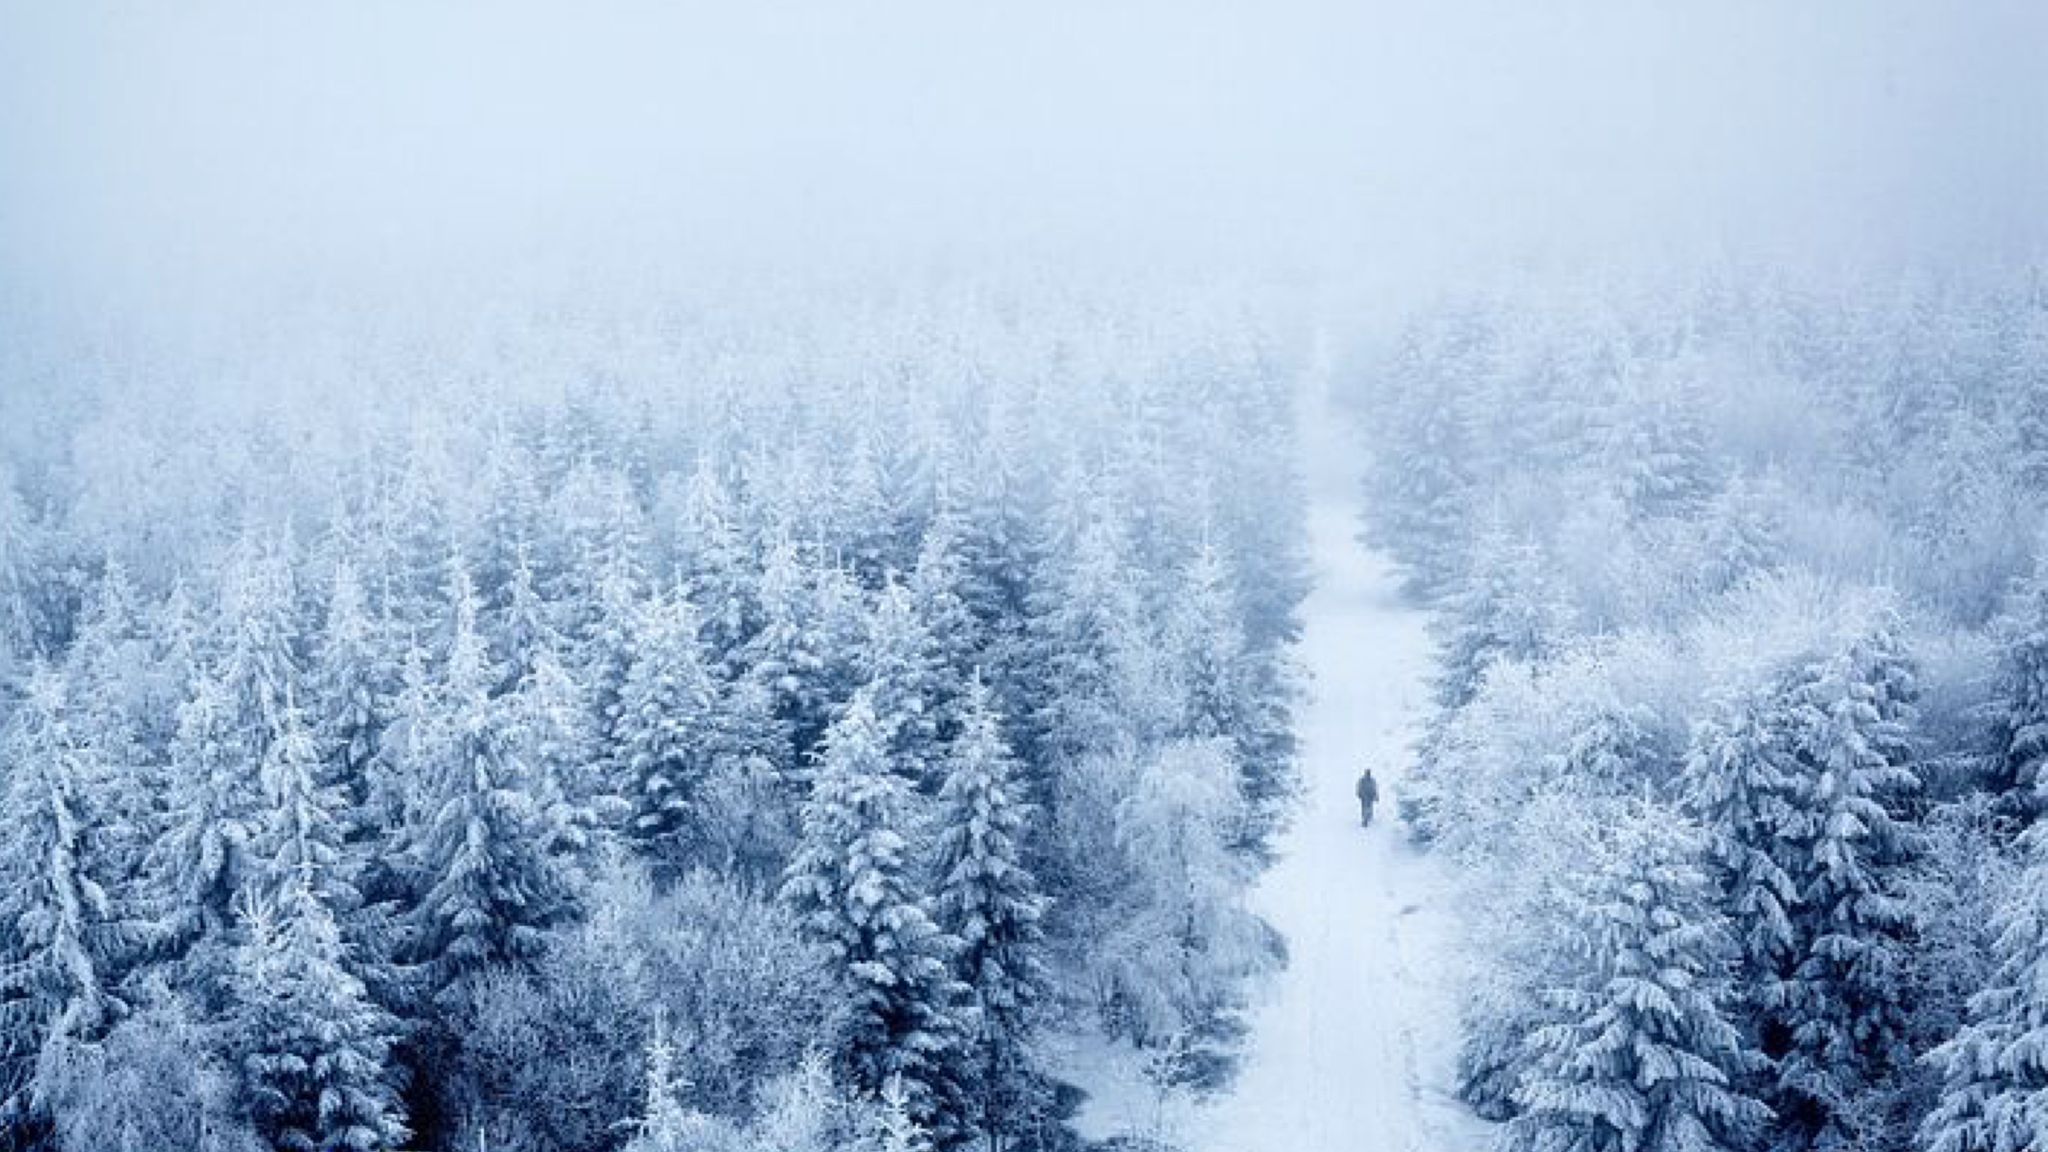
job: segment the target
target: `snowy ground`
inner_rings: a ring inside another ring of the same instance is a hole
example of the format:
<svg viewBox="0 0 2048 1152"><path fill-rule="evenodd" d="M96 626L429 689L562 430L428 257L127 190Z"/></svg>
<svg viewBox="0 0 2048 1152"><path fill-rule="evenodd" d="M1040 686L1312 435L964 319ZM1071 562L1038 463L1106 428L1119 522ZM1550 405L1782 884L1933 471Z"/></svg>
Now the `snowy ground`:
<svg viewBox="0 0 2048 1152"><path fill-rule="evenodd" d="M1277 864L1254 893L1254 906L1288 938L1291 961L1255 1014L1247 1063L1233 1093L1197 1118L1188 1146L1200 1152L1447 1152L1484 1146L1486 1133L1449 1095L1456 1040L1456 963L1446 881L1436 862L1413 851L1393 820L1392 809L1425 700L1430 648L1421 616L1396 600L1388 573L1353 542L1356 521L1350 507L1324 502L1312 514L1318 585L1308 604L1301 658L1312 676L1312 699L1300 717L1305 797ZM1382 783L1382 805L1371 830L1360 829L1352 784L1368 763Z"/></svg>
<svg viewBox="0 0 2048 1152"><path fill-rule="evenodd" d="M1287 938L1291 963L1260 996L1245 1067L1229 1096L1202 1108L1158 1102L1117 1052L1099 1047L1071 1052L1093 1095L1079 1121L1086 1136L1155 1135L1192 1152L1461 1152L1486 1146L1488 1130L1451 1098L1458 970L1447 875L1406 843L1392 813L1426 701L1430 651L1423 615L1400 602L1384 565L1354 542L1357 522L1339 420L1325 416L1307 421L1314 500L1311 525L1317 584L1307 604L1300 657L1312 679L1299 722L1304 795L1278 862L1253 893L1253 906ZM1360 829L1353 787L1360 768L1370 764L1381 782L1382 804L1372 829Z"/></svg>

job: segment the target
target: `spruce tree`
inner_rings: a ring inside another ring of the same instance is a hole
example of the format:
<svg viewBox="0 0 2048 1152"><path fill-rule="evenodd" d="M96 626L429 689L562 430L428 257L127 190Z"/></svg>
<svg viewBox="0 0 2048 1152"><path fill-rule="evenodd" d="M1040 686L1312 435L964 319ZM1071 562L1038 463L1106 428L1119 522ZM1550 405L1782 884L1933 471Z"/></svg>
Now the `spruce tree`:
<svg viewBox="0 0 2048 1152"><path fill-rule="evenodd" d="M339 790L328 783L315 740L289 691L279 718L279 731L258 772L267 807L252 845L268 892L315 893L331 910L348 911L356 894L342 868L340 815L345 801Z"/></svg>
<svg viewBox="0 0 2048 1152"><path fill-rule="evenodd" d="M67 653L66 670L72 685L70 723L76 731L87 733L107 764L134 781L143 758L140 677L148 662L139 629L138 595L120 559L109 555L80 616L75 637Z"/></svg>
<svg viewBox="0 0 2048 1152"><path fill-rule="evenodd" d="M1593 868L1580 898L1576 939L1582 965L1570 984L1550 990L1546 1000L1562 1019L1534 1031L1524 1042L1532 1057L1514 1096L1522 1111L1505 1130L1505 1147L1523 1152L1729 1152L1746 1148L1769 1111L1736 1086L1759 1060L1727 1018L1732 994L1723 971L1731 948L1722 919L1714 908L1710 883L1693 862L1700 847L1689 830L1665 813L1643 813L1614 830L1615 854Z"/></svg>
<svg viewBox="0 0 2048 1152"><path fill-rule="evenodd" d="M400 1096L390 1070L390 1054L399 1025L373 1001L346 963L347 952L328 905L319 893L317 868L287 877L275 903L248 891L241 900L243 940L236 950L232 1039L252 1121L273 1147L294 1152L384 1152L404 1146L409 1135Z"/></svg>
<svg viewBox="0 0 2048 1152"><path fill-rule="evenodd" d="M582 853L594 847L597 834L625 820L625 802L620 798L617 782L607 778L596 748L586 693L550 646L543 645L529 656L527 669L505 700L508 733L534 781L536 799L553 815L552 826L569 837L563 845Z"/></svg>
<svg viewBox="0 0 2048 1152"><path fill-rule="evenodd" d="M1285 657L1260 658L1247 641L1237 583L1225 555L1213 540L1206 539L1180 579L1167 611L1163 639L1183 713L1174 730L1183 737L1226 740L1238 773L1239 790L1245 801L1243 826L1233 832L1233 847L1253 857L1263 857L1286 796L1294 784L1290 698Z"/></svg>
<svg viewBox="0 0 2048 1152"><path fill-rule="evenodd" d="M238 722L231 687L214 674L202 673L192 686L192 696L179 707L177 731L171 746L165 834L152 859L155 886L169 902L168 913L176 935L203 954L192 958L202 970L212 964L231 924L233 897L251 877L250 845L260 824L258 760Z"/></svg>
<svg viewBox="0 0 2048 1152"><path fill-rule="evenodd" d="M714 665L730 676L740 650L758 626L752 566L730 494L709 453L701 455L686 487L679 546L679 570L691 601L701 615L703 640Z"/></svg>
<svg viewBox="0 0 2048 1152"><path fill-rule="evenodd" d="M452 534L441 486L439 448L422 440L405 446L401 472L385 477L377 493L376 516L369 535L374 557L364 565L372 580L375 601L396 628L423 640L445 636L447 606L444 596L447 552Z"/></svg>
<svg viewBox="0 0 2048 1152"><path fill-rule="evenodd" d="M857 1152L931 1152L933 1144L923 1125L917 1119L909 1092L900 1075L889 1078L876 1095L876 1105L871 1128Z"/></svg>
<svg viewBox="0 0 2048 1152"><path fill-rule="evenodd" d="M1690 515L1696 511L1712 494L1713 481L1704 434L1683 398L1654 398L1637 395L1625 398L1623 415L1609 437L1610 474L1618 478L1617 494L1633 516L1647 518Z"/></svg>
<svg viewBox="0 0 2048 1152"><path fill-rule="evenodd" d="M887 734L865 692L858 694L827 735L822 761L803 811L801 842L785 878L781 896L798 914L807 935L827 950L854 997L840 1057L856 1089L876 1093L892 1076L901 1076L915 1119L939 1129L961 1120L962 989L947 968L951 947L916 894L917 880L904 833L909 817L908 785L887 761Z"/></svg>
<svg viewBox="0 0 2048 1152"><path fill-rule="evenodd" d="M2048 565L2043 570L2028 581L2003 639L1999 676L1993 698L1995 752L1994 779L2007 796L2006 807L2030 819L2048 807L2048 779L2044 779L2044 767L2048 767Z"/></svg>
<svg viewBox="0 0 2048 1152"><path fill-rule="evenodd" d="M391 696L396 688L397 670L389 665L378 623L370 617L360 580L352 563L345 560L338 565L332 580L324 630L309 676L319 704L315 728L324 753L332 765L329 775L350 809L360 808L368 799L373 768L385 727L390 721Z"/></svg>
<svg viewBox="0 0 2048 1152"><path fill-rule="evenodd" d="M1790 1130L1816 1145L1851 1143L1894 1122L1871 1105L1910 1062L1904 968L1915 917L1898 892L1903 866L1910 860L1910 834L1889 808L1918 786L1910 734L1914 692L1910 667L1887 634L1879 632L1804 670L1789 690L1783 723L1801 778L1801 803L1786 868L1798 897L1790 969L1772 994L1771 1011L1782 1033L1774 1107Z"/></svg>
<svg viewBox="0 0 2048 1152"><path fill-rule="evenodd" d="M1790 916L1800 897L1781 860L1788 858L1792 833L1802 824L1802 780L1777 727L1777 685L1725 704L1717 716L1696 726L1681 780L1686 808L1705 830L1708 856L1721 889L1722 907L1737 932L1742 986L1753 997L1777 981L1795 943ZM1749 1004L1752 1039L1756 1031L1755 1003Z"/></svg>
<svg viewBox="0 0 2048 1152"><path fill-rule="evenodd" d="M416 958L427 965L436 991L460 1000L468 978L489 966L530 961L540 951L543 930L567 913L571 895L562 863L547 850L554 838L532 793L526 767L518 761L504 702L489 696L496 675L476 626L476 598L459 558L451 565L454 624L446 673L444 732L429 745L437 758L424 824L414 835L421 872L420 898L414 913Z"/></svg>
<svg viewBox="0 0 2048 1152"><path fill-rule="evenodd" d="M1374 458L1366 504L1376 511L1364 534L1370 542L1385 546L1403 563L1408 591L1431 598L1451 588L1463 568L1462 548L1472 517L1473 487L1472 434L1459 397L1433 374L1442 364L1432 362L1436 350L1411 342L1396 370L1408 374L1395 398L1403 405L1399 423L1406 433Z"/></svg>
<svg viewBox="0 0 2048 1152"><path fill-rule="evenodd" d="M631 834L651 846L662 846L684 828L699 790L711 770L720 718L719 687L706 665L693 607L679 597L666 597L650 604L636 633L636 655L622 688L613 755L623 774L616 785L632 804Z"/></svg>
<svg viewBox="0 0 2048 1152"><path fill-rule="evenodd" d="M152 606L145 627L150 642L151 692L142 721L147 745L155 756L166 756L178 723L178 712L204 670L207 637L191 589L183 579L175 579L161 601Z"/></svg>
<svg viewBox="0 0 2048 1152"><path fill-rule="evenodd" d="M43 668L32 674L26 693L0 741L0 883L0 1130L27 1122L37 1109L39 1056L53 1044L94 1041L122 1007L113 987L142 933L119 909L106 855L109 831L95 802L105 773L94 749L71 728L65 687L61 675Z"/></svg>
<svg viewBox="0 0 2048 1152"><path fill-rule="evenodd" d="M1199 738L1226 738L1234 741L1248 727L1244 671L1248 658L1234 586L1228 566L1213 542L1205 541L1181 580L1168 615L1165 642L1170 649L1186 710L1178 726L1179 734ZM1275 793L1264 784L1247 781L1247 798L1259 793L1269 800Z"/></svg>
<svg viewBox="0 0 2048 1152"><path fill-rule="evenodd" d="M1026 761L1044 767L1075 764L1090 754L1105 752L1151 720L1165 719L1137 705L1147 686L1139 670L1147 664L1150 645L1142 602L1128 575L1128 542L1120 509L1113 502L1099 501L1082 518L1070 552L1052 561L1043 578L1031 588L1023 642L1027 677L1020 703L1028 709ZM1042 804L1049 795L1034 796Z"/></svg>
<svg viewBox="0 0 2048 1152"><path fill-rule="evenodd" d="M978 1121L994 1147L1021 1124L1028 1099L1027 1049L1034 1007L1050 985L1041 920L1048 904L1024 861L1021 840L1030 816L1015 784L1016 764L1008 749L988 691L978 678L969 683L962 730L947 755L947 774L940 796L936 915L940 928L959 943L953 966L979 1009L974 1041L979 1053Z"/></svg>
<svg viewBox="0 0 2048 1152"><path fill-rule="evenodd" d="M1549 565L1535 541L1515 538L1502 531L1488 531L1473 544L1471 560L1462 578L1450 587L1437 620L1442 655L1434 689L1440 709L1460 709L1478 695L1488 669L1501 660L1535 662L1552 654L1564 630L1563 610L1557 603L1545 575Z"/></svg>
<svg viewBox="0 0 2048 1152"><path fill-rule="evenodd" d="M282 541L259 538L250 531L239 542L223 588L222 613L228 631L219 672L233 707L235 727L246 736L249 755L260 760L276 731L278 714L286 694L298 681L297 641L299 636L295 584Z"/></svg>
<svg viewBox="0 0 2048 1152"><path fill-rule="evenodd" d="M591 487L580 495L593 506L573 509L569 563L555 601L562 616L561 631L568 644L568 660L589 698L596 733L609 741L619 714L619 696L634 653L634 630L639 621L648 587L641 514L623 477L608 469L598 469L588 464L579 466L568 482Z"/></svg>
<svg viewBox="0 0 2048 1152"><path fill-rule="evenodd" d="M1956 1035L1929 1054L1945 1077L1939 1102L1923 1123L1920 1134L1929 1152L2033 1152L2048 1145L2048 828L2037 824L2023 835L2020 844L2026 863L1998 908L1994 919L1996 968L1988 984L1970 999L1967 1019Z"/></svg>
<svg viewBox="0 0 2048 1152"><path fill-rule="evenodd" d="M921 542L916 562L906 583L914 611L930 639L942 679L943 694L936 707L940 737L951 740L960 728L960 696L967 677L979 661L984 640L980 625L964 597L966 575L965 562L959 553L962 524L949 496L942 490L937 498L938 506Z"/></svg>
<svg viewBox="0 0 2048 1152"><path fill-rule="evenodd" d="M940 710L949 700L946 669L940 664L935 642L916 611L908 590L891 575L875 598L856 660L856 670L878 715L889 726L890 762L917 786L936 789L944 771L939 764Z"/></svg>
<svg viewBox="0 0 2048 1152"><path fill-rule="evenodd" d="M812 574L786 532L769 544L757 589L760 623L740 657L747 677L767 691L776 719L790 735L792 751L799 764L813 748L824 724L826 697L824 681L826 661Z"/></svg>

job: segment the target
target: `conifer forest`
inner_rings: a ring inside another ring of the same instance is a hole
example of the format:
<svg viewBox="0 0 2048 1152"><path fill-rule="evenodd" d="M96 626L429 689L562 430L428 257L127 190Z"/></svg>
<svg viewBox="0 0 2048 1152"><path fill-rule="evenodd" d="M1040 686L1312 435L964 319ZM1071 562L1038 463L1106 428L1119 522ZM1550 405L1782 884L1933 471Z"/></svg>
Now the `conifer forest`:
<svg viewBox="0 0 2048 1152"><path fill-rule="evenodd" d="M2048 11L2010 0L1819 0L1811 5L1391 0L1007 5L607 3L0 4L0 1152L2043 1152L2048 1149L2048 131Z"/></svg>

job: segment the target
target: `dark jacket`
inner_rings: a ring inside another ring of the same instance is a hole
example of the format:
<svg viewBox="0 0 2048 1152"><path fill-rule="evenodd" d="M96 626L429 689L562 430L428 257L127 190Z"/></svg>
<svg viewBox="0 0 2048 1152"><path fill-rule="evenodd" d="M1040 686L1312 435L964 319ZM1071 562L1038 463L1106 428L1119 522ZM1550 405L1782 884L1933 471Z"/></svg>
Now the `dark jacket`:
<svg viewBox="0 0 2048 1152"><path fill-rule="evenodd" d="M1367 772L1359 778L1356 787L1357 797L1362 801L1377 801L1377 784L1371 773Z"/></svg>

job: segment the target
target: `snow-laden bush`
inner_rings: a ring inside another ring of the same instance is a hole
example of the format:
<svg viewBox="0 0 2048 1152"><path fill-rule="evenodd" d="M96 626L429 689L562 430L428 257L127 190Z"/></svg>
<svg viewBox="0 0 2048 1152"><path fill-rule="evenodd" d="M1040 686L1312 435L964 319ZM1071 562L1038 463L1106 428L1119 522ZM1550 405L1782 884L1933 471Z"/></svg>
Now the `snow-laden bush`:
<svg viewBox="0 0 2048 1152"><path fill-rule="evenodd" d="M54 1124L55 1147L63 1152L161 1152L167 1148L191 1152L261 1152L266 1147L244 1114L239 1102L241 1086L233 1070L215 1054L216 1038L197 1022L187 1006L166 994L120 1022L98 1043L68 1042L44 1056L43 1090Z"/></svg>
<svg viewBox="0 0 2048 1152"><path fill-rule="evenodd" d="M1242 802L1231 757L1222 741L1172 742L1145 760L1108 759L1094 772L1118 793L1108 838L1118 890L1127 894L1096 935L1086 957L1099 1011L1114 1031L1145 1047L1179 1044L1190 1051L1177 1075L1199 1088L1220 1084L1234 1049L1244 980L1275 967L1279 953L1271 930L1243 905L1243 880L1248 864L1230 848Z"/></svg>

